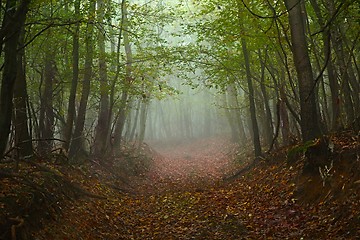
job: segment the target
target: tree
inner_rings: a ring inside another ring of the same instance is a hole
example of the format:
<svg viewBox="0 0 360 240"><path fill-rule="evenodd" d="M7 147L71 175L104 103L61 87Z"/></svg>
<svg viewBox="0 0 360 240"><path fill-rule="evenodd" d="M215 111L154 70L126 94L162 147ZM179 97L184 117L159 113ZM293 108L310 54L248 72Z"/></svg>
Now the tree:
<svg viewBox="0 0 360 240"><path fill-rule="evenodd" d="M124 45L126 58L125 75L123 82L123 89L120 104L120 108L118 112L118 116L116 122L115 130L114 135L114 153L119 154L121 150L121 146L122 134L125 123L126 117L127 102L131 83L133 78L132 73L133 69L132 68L133 57L130 40L129 39L129 29L128 12L127 7L128 9L128 3L124 0L123 0L121 4L122 17L121 18L121 31L119 35L119 39L118 46L120 49L120 40L123 35L124 41ZM120 69L117 70L117 76L119 73ZM118 63L118 68L120 67Z"/></svg>
<svg viewBox="0 0 360 240"><path fill-rule="evenodd" d="M15 145L17 149L19 159L20 158L31 158L33 154L33 150L32 141L28 126L29 124L28 109L27 104L28 100L26 79L25 64L25 49L23 48L18 51L18 56L17 76L15 82L13 101L14 105L14 115L13 122L15 129ZM19 40L20 46L24 46L24 30L21 31L21 36Z"/></svg>
<svg viewBox="0 0 360 240"><path fill-rule="evenodd" d="M263 120L263 127L264 131L263 131L265 142L269 147L271 143L273 138L273 127L272 116L270 108L270 101L268 91L266 87L265 74L266 63L267 57L266 48L265 50L265 58L263 61L261 50L258 50L259 61L260 61L261 66L260 87L263 99L263 103L259 104L260 106L259 108L263 107L261 105L263 104L263 105L265 109L265 116Z"/></svg>
<svg viewBox="0 0 360 240"><path fill-rule="evenodd" d="M75 107L76 94L78 82L79 74L79 40L80 22L76 22L74 30L72 39L73 37L72 66L73 70L72 73L72 77L71 86L68 105L67 117L65 131L65 137L64 148L67 152L69 147L72 136L73 128L75 117L76 112ZM80 0L76 0L74 3L75 15L76 18L79 18L80 12ZM80 20L75 19L78 21Z"/></svg>
<svg viewBox="0 0 360 240"><path fill-rule="evenodd" d="M31 1L27 0L20 1L14 0L7 0L5 10L6 14L4 14L2 24L0 31L0 39L1 47L0 55L4 50L4 62L0 94L0 157L4 154L8 141L8 137L10 132L11 120L13 109L13 90L16 79L18 75L17 70L18 63L17 52L19 39L21 32L25 23L26 15L28 11L28 7ZM4 43L4 49L1 48Z"/></svg>
<svg viewBox="0 0 360 240"><path fill-rule="evenodd" d="M246 74L247 83L249 92L248 96L249 98L250 113L251 119L251 123L253 135L253 141L255 153L256 158L261 156L262 155L260 139L259 133L259 129L256 115L254 90L251 77L249 54L247 47L245 38L241 38L241 44L245 62Z"/></svg>
<svg viewBox="0 0 360 240"><path fill-rule="evenodd" d="M94 26L91 21L95 20L91 17L95 14L96 1L89 1L88 20L86 27L85 44L85 54L84 73L83 80L81 84L82 89L81 93L80 104L79 102L78 112L75 124L73 137L71 143L69 151L69 157L74 160L79 159L79 154L85 152L84 145L84 138L83 134L84 130L86 114L91 84L91 80L93 77L93 68L94 42L93 36L94 30Z"/></svg>
<svg viewBox="0 0 360 240"><path fill-rule="evenodd" d="M106 56L106 48L105 44L106 40L105 24L105 15L106 5L105 1L101 0L97 0L97 6L98 22L101 24L98 30L98 40L99 54L98 58L99 66L100 97L100 104L99 109L98 120L95 132L94 147L94 156L105 156L108 150L109 138L109 88L107 67Z"/></svg>
<svg viewBox="0 0 360 240"><path fill-rule="evenodd" d="M304 22L305 20L305 14L302 8L302 1L294 0L284 0L288 13L289 22L291 33L292 52L298 80L299 87L301 122L301 127L302 137L304 142L315 139L320 136L321 132L320 130L316 108L316 102L314 88L315 81L314 81L312 68L309 56Z"/></svg>
<svg viewBox="0 0 360 240"><path fill-rule="evenodd" d="M331 34L330 29L325 27L325 21L321 13L321 9L320 8L317 0L310 0L311 3L314 10L320 27L324 29L322 33L323 43L323 51L325 58L326 65L329 82L330 89L331 93L331 118L330 129L336 130L341 128L340 115L339 92L339 86L337 78L336 80L335 68L331 54Z"/></svg>

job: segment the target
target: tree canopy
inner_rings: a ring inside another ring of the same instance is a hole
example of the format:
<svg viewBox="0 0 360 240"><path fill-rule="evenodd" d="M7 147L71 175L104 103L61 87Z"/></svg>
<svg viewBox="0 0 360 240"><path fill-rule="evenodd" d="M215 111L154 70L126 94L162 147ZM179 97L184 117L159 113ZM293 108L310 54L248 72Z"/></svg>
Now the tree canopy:
<svg viewBox="0 0 360 240"><path fill-rule="evenodd" d="M31 157L33 151L44 153L51 151L55 146L62 145L75 161L79 154L110 155L119 151L121 141L142 141L148 137L155 137L164 127L167 137L196 137L201 135L200 131L191 133L195 125L213 125L206 130L211 133L216 124L225 132L230 133L235 141L253 140L256 157L278 144L287 145L292 139L313 140L327 133L346 129L359 130L359 42L358 15L359 7L354 0L299 1L291 0L270 2L261 0L255 1L240 0L228 1L110 1L106 0L90 1L31 1L9 0L2 3L1 51L2 69L0 116L0 152L4 157L9 149L24 158ZM163 109L155 106L159 100L175 99L183 99L176 108ZM210 102L207 117L202 117L196 107L201 101ZM192 97L196 90L205 92L199 101ZM175 125L168 128L170 118ZM163 123L159 124L156 119L162 119ZM171 133L179 131L178 136Z"/></svg>

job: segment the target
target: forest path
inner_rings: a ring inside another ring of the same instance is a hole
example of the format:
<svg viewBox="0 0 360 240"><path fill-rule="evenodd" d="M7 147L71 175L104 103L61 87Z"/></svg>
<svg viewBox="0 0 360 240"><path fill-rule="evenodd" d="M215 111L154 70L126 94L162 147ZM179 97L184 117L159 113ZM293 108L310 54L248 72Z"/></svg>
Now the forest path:
<svg viewBox="0 0 360 240"><path fill-rule="evenodd" d="M64 208L56 221L46 223L44 229L34 235L34 239L41 240L49 239L60 240L69 239L144 240L153 239L158 240L187 239L207 240L242 239L359 239L360 231L358 227L359 205L357 194L353 193L347 201L340 200L307 205L300 204L296 198L296 180L302 168L302 161L289 166L284 157L285 152L272 156L269 160L253 168L241 177L229 182L222 182L221 178L232 171L233 164L227 152L231 150L226 139L208 139L185 143L180 143L175 146L156 147L157 151L152 167L149 172L139 179L130 183L134 186L138 184L133 194L120 192L97 176L85 181L89 190L99 195L106 196L106 199L83 198L73 202ZM320 181L318 187L319 191L324 190Z"/></svg>
<svg viewBox="0 0 360 240"><path fill-rule="evenodd" d="M234 161L230 155L235 146L226 138L207 138L203 139L176 142L178 143L165 145L157 143L154 147L156 153L151 166L150 171L146 173L141 183L138 184L137 191L144 193L148 191L152 193L167 191L179 191L190 188L200 190L221 182L223 177L228 175L234 170L235 166Z"/></svg>
<svg viewBox="0 0 360 240"><path fill-rule="evenodd" d="M225 138L208 139L179 143L174 146L161 147L157 146L152 166L148 172L140 178L134 179L131 185L136 187L133 194L126 194L117 191L97 179L93 179L91 191L99 195L104 195L108 199L80 199L64 209L61 216L57 221L46 224L45 228L36 234L35 238L39 240L52 239L105 239L109 240L128 239L211 239L241 239L246 229L238 213L234 213L231 206L235 204L235 190L230 190L230 195L224 189L219 190L221 180L224 176L234 165L229 153L233 150L232 144Z"/></svg>

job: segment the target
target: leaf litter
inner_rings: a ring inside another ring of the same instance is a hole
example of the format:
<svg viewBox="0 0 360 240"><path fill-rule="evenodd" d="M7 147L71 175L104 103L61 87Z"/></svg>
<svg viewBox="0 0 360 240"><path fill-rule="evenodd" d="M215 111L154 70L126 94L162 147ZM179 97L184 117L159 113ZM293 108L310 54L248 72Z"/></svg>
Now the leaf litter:
<svg viewBox="0 0 360 240"><path fill-rule="evenodd" d="M356 158L358 143L349 136L340 136L333 139L337 153L336 158L352 157L351 171L358 171L351 175L341 171L343 181L350 185L343 188L324 187L320 180L306 180L308 185L317 185L318 192L322 192L317 199L302 197L309 192L299 191L305 183L300 179L304 162L302 157L290 164L286 160L286 154L290 148L285 148L274 153L245 173L232 181L223 181L224 178L234 173L251 162L251 152L238 152L239 147L222 138L212 138L155 150L151 150L153 158L150 167L138 176L129 177L128 181L131 186L131 191L126 191L126 186L108 177L108 172L93 166L84 170L86 176L92 176L83 180L83 187L97 195L105 196L105 199L81 198L68 202L57 215L56 220L44 220L42 230L32 232L34 239L201 239L359 239L360 233L359 184L359 164ZM122 191L112 186L117 184ZM334 176L340 177L335 171ZM238 160L233 159L238 154ZM337 167L341 167L338 162Z"/></svg>

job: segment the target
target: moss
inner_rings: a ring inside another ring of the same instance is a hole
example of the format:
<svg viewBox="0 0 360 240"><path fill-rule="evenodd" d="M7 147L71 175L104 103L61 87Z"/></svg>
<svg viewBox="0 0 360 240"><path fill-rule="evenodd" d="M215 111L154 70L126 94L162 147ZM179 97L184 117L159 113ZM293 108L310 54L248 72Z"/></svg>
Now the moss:
<svg viewBox="0 0 360 240"><path fill-rule="evenodd" d="M300 154L301 155L305 154L310 147L316 146L319 142L319 140L317 139L315 140L311 140L299 145L297 145L290 149L287 153L287 158L288 162L294 162L297 158Z"/></svg>

